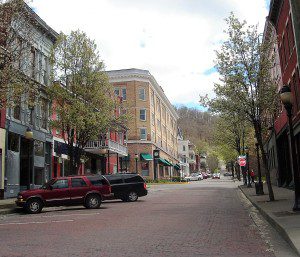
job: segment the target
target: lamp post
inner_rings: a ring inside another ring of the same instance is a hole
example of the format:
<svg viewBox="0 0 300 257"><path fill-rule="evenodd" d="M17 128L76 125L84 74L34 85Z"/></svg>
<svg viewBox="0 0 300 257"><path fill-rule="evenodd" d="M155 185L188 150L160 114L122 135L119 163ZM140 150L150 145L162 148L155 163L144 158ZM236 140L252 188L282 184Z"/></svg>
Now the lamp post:
<svg viewBox="0 0 300 257"><path fill-rule="evenodd" d="M280 98L286 110L288 118L290 139L291 152L292 162L292 167L294 180L295 190L295 200L293 208L294 211L300 211L300 185L299 174L297 158L296 151L294 136L292 121L292 97L290 87L286 85L285 85L281 88L280 93Z"/></svg>
<svg viewBox="0 0 300 257"><path fill-rule="evenodd" d="M138 158L139 158L138 154L135 154L135 158L134 156L135 160L135 164L136 168L135 169L137 174L138 172Z"/></svg>
<svg viewBox="0 0 300 257"><path fill-rule="evenodd" d="M250 187L248 188L252 187L251 184L251 180L249 166L249 149L246 145L245 149L246 157L246 172L248 180L247 187Z"/></svg>
<svg viewBox="0 0 300 257"><path fill-rule="evenodd" d="M29 141L28 144L28 169L27 174L28 178L27 183L27 188L29 191L30 187L30 174L31 176L30 168L31 164L30 166L30 142L33 138L33 131L28 127L26 130L25 134L25 138Z"/></svg>
<svg viewBox="0 0 300 257"><path fill-rule="evenodd" d="M256 194L259 195L264 195L263 186L261 175L260 159L259 152L259 144L256 137L255 138L255 143L257 156L258 174L258 183L255 183Z"/></svg>

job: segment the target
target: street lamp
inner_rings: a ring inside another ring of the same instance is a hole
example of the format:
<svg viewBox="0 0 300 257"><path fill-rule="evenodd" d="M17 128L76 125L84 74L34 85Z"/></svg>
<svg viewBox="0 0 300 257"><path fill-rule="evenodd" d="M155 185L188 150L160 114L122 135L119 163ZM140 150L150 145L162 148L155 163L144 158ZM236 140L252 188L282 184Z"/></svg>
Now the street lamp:
<svg viewBox="0 0 300 257"><path fill-rule="evenodd" d="M139 156L138 154L135 154L135 158L134 156L136 168L136 173L138 173L138 163L137 165Z"/></svg>
<svg viewBox="0 0 300 257"><path fill-rule="evenodd" d="M25 134L25 138L29 141L28 144L28 150L27 154L29 155L27 155L28 161L28 169L27 174L28 178L27 183L27 188L29 191L30 187L30 177L31 173L30 166L31 168L30 159L30 142L33 138L33 131L28 127L26 130Z"/></svg>
<svg viewBox="0 0 300 257"><path fill-rule="evenodd" d="M246 166L247 164L246 168L247 166L246 170L248 179L247 187L250 187L248 188L252 187L251 184L251 180L249 166L249 149L246 145L245 149L246 157Z"/></svg>
<svg viewBox="0 0 300 257"><path fill-rule="evenodd" d="M259 195L264 195L263 186L261 175L260 159L259 152L259 144L257 139L255 136L255 142L257 157L258 173L258 183L255 183L256 194Z"/></svg>
<svg viewBox="0 0 300 257"><path fill-rule="evenodd" d="M290 87L286 85L285 85L281 88L280 93L280 98L285 108L287 113L289 126L290 142L291 147L292 167L294 179L295 191L295 200L293 208L294 211L300 211L300 184L298 166L296 152L295 142L293 129L292 120L292 106L293 108L292 100L292 96Z"/></svg>

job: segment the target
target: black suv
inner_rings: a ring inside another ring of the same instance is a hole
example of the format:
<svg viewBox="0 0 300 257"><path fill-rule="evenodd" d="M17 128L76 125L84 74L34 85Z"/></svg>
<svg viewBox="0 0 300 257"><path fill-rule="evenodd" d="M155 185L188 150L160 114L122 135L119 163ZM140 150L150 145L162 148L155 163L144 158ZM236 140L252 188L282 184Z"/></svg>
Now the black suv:
<svg viewBox="0 0 300 257"><path fill-rule="evenodd" d="M147 188L145 180L139 175L137 174L114 174L110 175L104 175L104 176L109 182L111 186L111 191L114 196L114 199L120 199L123 201L127 201L132 202L137 201L138 197L144 196L147 195Z"/></svg>

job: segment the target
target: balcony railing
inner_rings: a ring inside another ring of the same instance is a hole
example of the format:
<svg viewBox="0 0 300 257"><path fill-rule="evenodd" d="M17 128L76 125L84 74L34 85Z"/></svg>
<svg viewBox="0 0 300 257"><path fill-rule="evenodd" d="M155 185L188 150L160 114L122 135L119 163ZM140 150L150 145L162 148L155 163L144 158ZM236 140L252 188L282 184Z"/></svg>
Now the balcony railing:
<svg viewBox="0 0 300 257"><path fill-rule="evenodd" d="M85 149L88 153L89 152L101 154L105 154L109 151L111 153L118 153L119 155L126 156L128 155L128 151L127 147L121 144L111 140L99 140L95 141L89 141L86 146Z"/></svg>

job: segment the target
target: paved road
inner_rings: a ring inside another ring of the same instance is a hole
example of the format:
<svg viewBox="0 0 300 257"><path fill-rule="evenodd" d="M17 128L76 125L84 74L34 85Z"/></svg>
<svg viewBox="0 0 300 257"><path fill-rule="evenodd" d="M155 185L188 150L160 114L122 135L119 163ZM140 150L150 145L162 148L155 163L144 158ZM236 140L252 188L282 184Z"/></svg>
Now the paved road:
<svg viewBox="0 0 300 257"><path fill-rule="evenodd" d="M217 181L210 179L183 185L169 185L151 186L149 195L134 203L125 203L118 201L105 202L99 210L88 210L81 207L45 209L41 214L36 215L16 214L4 216L0 216L0 256L85 256L110 256L114 257L125 256L139 257L144 256L203 256L207 257L222 256L256 256L278 256L291 257L295 256L284 241L264 222L256 211L239 192L236 184L225 178Z"/></svg>

